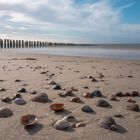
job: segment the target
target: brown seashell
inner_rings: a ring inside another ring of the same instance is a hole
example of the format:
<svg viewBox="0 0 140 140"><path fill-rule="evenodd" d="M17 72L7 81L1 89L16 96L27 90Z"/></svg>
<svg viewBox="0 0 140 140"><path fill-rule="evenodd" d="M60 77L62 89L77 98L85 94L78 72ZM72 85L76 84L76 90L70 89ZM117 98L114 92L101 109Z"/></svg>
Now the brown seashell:
<svg viewBox="0 0 140 140"><path fill-rule="evenodd" d="M87 92L88 93L84 93L83 96L83 97L87 98L91 98L91 93Z"/></svg>
<svg viewBox="0 0 140 140"><path fill-rule="evenodd" d="M38 119L35 115L29 114L25 115L20 117L20 121L23 125L28 126L35 125L37 123Z"/></svg>
<svg viewBox="0 0 140 140"><path fill-rule="evenodd" d="M55 103L51 105L50 104L50 109L56 112L60 112L64 110L64 104L62 103Z"/></svg>

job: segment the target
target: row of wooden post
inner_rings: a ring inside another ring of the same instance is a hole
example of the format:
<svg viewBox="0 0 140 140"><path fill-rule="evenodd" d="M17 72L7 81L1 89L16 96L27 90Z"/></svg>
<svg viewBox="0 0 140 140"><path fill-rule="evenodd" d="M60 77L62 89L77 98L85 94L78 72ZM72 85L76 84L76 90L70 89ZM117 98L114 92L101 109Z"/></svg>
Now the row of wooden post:
<svg viewBox="0 0 140 140"><path fill-rule="evenodd" d="M27 41L21 40L16 40L4 39L0 39L0 48L24 48L39 47L45 47L49 45L51 45L51 43L42 41L29 41L25 40Z"/></svg>

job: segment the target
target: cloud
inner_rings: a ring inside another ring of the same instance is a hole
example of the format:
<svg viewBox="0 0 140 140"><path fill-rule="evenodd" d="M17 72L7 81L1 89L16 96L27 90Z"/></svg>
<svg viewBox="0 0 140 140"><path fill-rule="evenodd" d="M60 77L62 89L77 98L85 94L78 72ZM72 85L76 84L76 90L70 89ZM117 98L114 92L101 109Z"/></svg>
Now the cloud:
<svg viewBox="0 0 140 140"><path fill-rule="evenodd" d="M30 38L34 37L35 38L40 38L53 40L73 42L92 43L116 43L129 42L129 41L133 42L137 42L140 40L139 35L140 37L140 24L130 24L122 22L120 16L121 18L122 11L134 5L134 3L128 3L125 5L118 7L114 7L110 0L101 0L94 2L88 2L84 1L84 3L77 3L76 0L58 0L60 1L52 0L0 0L0 12L1 34L7 34L7 30L14 32L15 29L17 34L20 36L25 38L25 34ZM130 39L130 36L134 36Z"/></svg>

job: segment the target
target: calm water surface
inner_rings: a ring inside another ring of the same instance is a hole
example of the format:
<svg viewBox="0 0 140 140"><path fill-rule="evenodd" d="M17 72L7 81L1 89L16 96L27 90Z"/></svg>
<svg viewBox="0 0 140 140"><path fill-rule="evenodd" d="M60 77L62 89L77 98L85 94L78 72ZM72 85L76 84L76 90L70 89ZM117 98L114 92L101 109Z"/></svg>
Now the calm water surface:
<svg viewBox="0 0 140 140"><path fill-rule="evenodd" d="M69 47L55 47L37 48L28 48L10 49L0 49L0 52L9 53L9 52L14 53L25 53L42 54L58 55L71 56L77 56L88 57L105 58L125 59L133 59L140 60L140 46L130 47L131 46L126 47L125 45L125 47L118 45L120 46L115 47L107 46L107 44L104 48L104 46L96 46L90 47L86 46L82 47L73 47L75 46Z"/></svg>

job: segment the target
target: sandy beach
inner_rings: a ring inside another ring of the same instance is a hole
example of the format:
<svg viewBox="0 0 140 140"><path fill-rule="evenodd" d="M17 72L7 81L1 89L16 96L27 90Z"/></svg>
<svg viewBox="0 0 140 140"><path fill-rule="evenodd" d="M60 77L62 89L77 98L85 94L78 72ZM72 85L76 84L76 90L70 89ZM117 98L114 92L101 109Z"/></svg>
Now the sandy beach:
<svg viewBox="0 0 140 140"><path fill-rule="evenodd" d="M26 88L27 93L21 93L22 97L26 100L27 104L23 105L16 105L12 99L12 103L0 102L0 107L5 107L11 109L13 113L12 117L0 118L0 140L88 140L140 140L140 112L132 111L126 109L127 104L133 104L128 102L130 98L140 106L140 97L117 97L117 101L109 100L109 96L121 91L123 93L135 91L140 92L140 61L136 60L124 60L102 59L98 59L90 57L79 57L57 56L50 55L28 54L0 53L0 89L5 89L5 91L0 91L0 98L7 97L12 98L17 93L20 88ZM73 115L76 119L85 124L85 126L63 131L64 130L58 130L53 127L54 122L62 118L67 115ZM116 123L119 127L120 131L114 131L100 127L98 123L103 116L111 116L115 119ZM20 117L27 114L35 114L38 118L38 122L33 128L25 128L20 122ZM63 93L71 89L76 89L72 92L83 101L80 103L70 102L72 97L60 97L58 93ZM39 93L46 93L51 101L43 103L32 102L31 99ZM50 108L51 103L65 103L65 111L58 113L54 113ZM103 95L102 97L86 98L82 94L94 91L95 90L100 90ZM96 102L100 99L104 99L110 104L110 108L96 106ZM62 89L60 90L52 90L53 85L47 83L52 80L61 85ZM81 111L81 108L85 105L89 105L94 111L94 113L86 113ZM117 113L122 115L122 117L113 117ZM34 91L38 92L36 95L30 94ZM19 82L15 82L16 79L22 80ZM98 81L93 81L93 79ZM28 59L33 58L35 59Z"/></svg>

